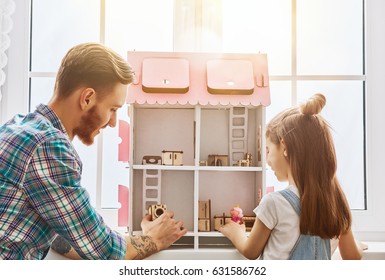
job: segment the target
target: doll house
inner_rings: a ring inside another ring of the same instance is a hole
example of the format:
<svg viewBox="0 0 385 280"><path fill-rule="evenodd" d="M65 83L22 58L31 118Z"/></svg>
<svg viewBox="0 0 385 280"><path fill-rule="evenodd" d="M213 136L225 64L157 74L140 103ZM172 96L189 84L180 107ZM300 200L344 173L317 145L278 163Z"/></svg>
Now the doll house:
<svg viewBox="0 0 385 280"><path fill-rule="evenodd" d="M173 246L196 249L226 246L227 240L222 234L214 230L214 216L229 212L234 205L241 205L244 215L252 215L264 191L266 166L264 133L265 129L265 107L270 104L269 78L266 54L196 53L161 52L134 52L128 52L128 59L135 73L135 82L129 86L127 101L129 105L130 127L130 139L129 168L130 172L129 205L129 230L131 234L138 234L141 230L140 223L144 214L154 205L160 209L163 205L175 213L175 218L184 221L184 226L189 232ZM202 231L200 224L200 206L202 201L210 201L209 217L205 217L206 230Z"/></svg>

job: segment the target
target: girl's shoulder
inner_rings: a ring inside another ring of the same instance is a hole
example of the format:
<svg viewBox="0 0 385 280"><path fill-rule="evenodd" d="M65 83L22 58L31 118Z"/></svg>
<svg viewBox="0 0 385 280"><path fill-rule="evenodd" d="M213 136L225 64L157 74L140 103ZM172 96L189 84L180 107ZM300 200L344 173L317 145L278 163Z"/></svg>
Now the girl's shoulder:
<svg viewBox="0 0 385 280"><path fill-rule="evenodd" d="M264 195L261 200L259 204L256 209L256 210L263 211L267 211L275 213L277 212L277 208L280 208L280 206L282 203L284 199L284 198L278 191L276 192L272 192Z"/></svg>
<svg viewBox="0 0 385 280"><path fill-rule="evenodd" d="M275 201L280 199L283 196L278 192L280 191L275 191L277 192L271 192L267 194L262 197L261 203L263 202L267 203L271 203Z"/></svg>
<svg viewBox="0 0 385 280"><path fill-rule="evenodd" d="M280 213L284 213L285 216L288 213L294 212L294 210L290 204L287 200L279 191L275 191L267 194L263 196L261 201L259 205L255 210L259 209L261 211L265 211L267 210L276 214L274 215L280 215ZM288 186L287 189L292 191L299 197L298 189L294 186Z"/></svg>

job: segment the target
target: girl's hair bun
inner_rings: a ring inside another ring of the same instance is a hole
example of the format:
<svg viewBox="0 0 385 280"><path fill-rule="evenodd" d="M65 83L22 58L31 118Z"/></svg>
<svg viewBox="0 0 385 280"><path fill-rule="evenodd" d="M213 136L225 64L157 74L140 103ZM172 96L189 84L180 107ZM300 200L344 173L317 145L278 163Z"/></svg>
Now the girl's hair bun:
<svg viewBox="0 0 385 280"><path fill-rule="evenodd" d="M317 114L321 112L326 103L326 99L324 95L320 93L317 93L315 94L305 102L300 105L299 108L301 113L307 115L313 115Z"/></svg>

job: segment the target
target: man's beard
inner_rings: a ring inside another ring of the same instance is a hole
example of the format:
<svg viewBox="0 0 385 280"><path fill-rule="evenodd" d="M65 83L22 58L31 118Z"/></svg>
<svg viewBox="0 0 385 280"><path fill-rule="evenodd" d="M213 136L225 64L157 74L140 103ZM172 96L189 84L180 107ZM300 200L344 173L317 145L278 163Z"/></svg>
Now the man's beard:
<svg viewBox="0 0 385 280"><path fill-rule="evenodd" d="M97 108L96 106L90 109L90 110L87 114L83 115L78 126L74 128L73 132L74 136L77 136L82 143L86 145L92 145L94 142L94 136L91 135L96 131L96 130L100 128L101 120L101 119L97 113Z"/></svg>

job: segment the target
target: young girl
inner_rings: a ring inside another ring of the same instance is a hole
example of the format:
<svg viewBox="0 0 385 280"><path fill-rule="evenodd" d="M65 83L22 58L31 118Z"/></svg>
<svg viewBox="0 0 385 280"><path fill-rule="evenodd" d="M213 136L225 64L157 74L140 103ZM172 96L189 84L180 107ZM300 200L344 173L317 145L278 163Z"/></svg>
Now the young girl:
<svg viewBox="0 0 385 280"><path fill-rule="evenodd" d="M285 192L292 191L299 199L300 214L297 213L282 192L269 193L263 197L259 205L254 211L256 215L256 220L249 237L246 236L244 226L230 221L219 230L231 240L234 245L247 259L288 259L300 235L313 235L327 241L330 259L330 239L337 239L341 257L345 259L361 259L361 252L357 246L352 233L351 226L352 220L349 206L336 176L336 158L334 146L328 123L319 114L327 101L322 94L316 94L301 106L283 111L270 121L266 129L267 162L271 167L279 181L288 181L288 186Z"/></svg>

